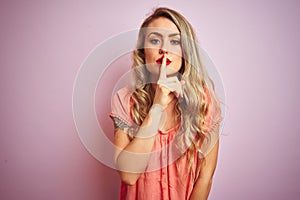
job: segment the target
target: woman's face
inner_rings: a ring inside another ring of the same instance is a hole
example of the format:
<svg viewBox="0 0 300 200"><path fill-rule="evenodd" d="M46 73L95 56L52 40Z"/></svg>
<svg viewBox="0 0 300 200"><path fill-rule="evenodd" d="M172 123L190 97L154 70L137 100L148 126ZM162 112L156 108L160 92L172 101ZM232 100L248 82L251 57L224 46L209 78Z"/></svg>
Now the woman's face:
<svg viewBox="0 0 300 200"><path fill-rule="evenodd" d="M182 63L182 59L181 38L180 33L178 29L174 23L170 20L164 17L160 17L152 21L148 26L146 30L144 45L145 60L147 69L151 74L153 78L157 78L159 74L162 61L162 57L165 55L167 59L167 75L172 75L177 74L181 67Z"/></svg>

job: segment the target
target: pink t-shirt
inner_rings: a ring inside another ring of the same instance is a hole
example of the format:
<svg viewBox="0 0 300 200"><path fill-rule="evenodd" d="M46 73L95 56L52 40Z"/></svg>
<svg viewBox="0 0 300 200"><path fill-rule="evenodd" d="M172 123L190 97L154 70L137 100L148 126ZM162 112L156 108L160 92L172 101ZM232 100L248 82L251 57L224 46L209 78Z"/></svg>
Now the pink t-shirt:
<svg viewBox="0 0 300 200"><path fill-rule="evenodd" d="M190 168L187 153L182 154L180 158L175 160L171 158L170 150L172 145L169 145L174 141L178 128L179 130L180 124L167 131L163 132L159 130L156 136L152 152L158 151L159 152L151 156L148 166L145 172L140 176L135 185L131 186L121 182L120 199L123 200L184 200L189 198L199 174L198 161L199 158L197 152L195 152L192 165ZM129 126L135 125L130 116L131 101L131 90L127 87L126 87L119 90L114 96L112 102L112 111L110 116L118 119ZM166 150L161 151L162 149Z"/></svg>

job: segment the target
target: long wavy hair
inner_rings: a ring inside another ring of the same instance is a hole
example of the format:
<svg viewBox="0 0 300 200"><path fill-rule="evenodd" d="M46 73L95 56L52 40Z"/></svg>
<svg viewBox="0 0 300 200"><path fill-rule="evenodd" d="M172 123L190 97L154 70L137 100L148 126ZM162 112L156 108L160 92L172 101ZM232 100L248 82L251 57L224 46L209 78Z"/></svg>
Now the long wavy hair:
<svg viewBox="0 0 300 200"><path fill-rule="evenodd" d="M177 146L183 151L188 152L190 164L193 162L196 152L201 152L201 146L206 138L209 140L210 135L208 132L209 126L205 124L208 111L209 104L214 105L214 110L216 118L221 116L220 109L220 102L215 92L213 83L200 59L198 43L194 30L188 21L179 13L168 8L161 7L154 10L153 14L145 19L140 28L136 47L133 53L133 65L132 67L134 71L136 88L132 95L133 105L131 111L131 115L134 121L138 126L142 124L152 105L155 92L150 83L148 70L146 69L145 62L144 44L146 31L147 26L154 20L160 17L164 17L172 21L177 27L181 35L182 61L182 65L179 71L179 79L185 79L185 84L183 89L184 93L184 98L178 101L175 106L176 112L176 116L181 119L181 125L178 134L181 138L178 142Z"/></svg>

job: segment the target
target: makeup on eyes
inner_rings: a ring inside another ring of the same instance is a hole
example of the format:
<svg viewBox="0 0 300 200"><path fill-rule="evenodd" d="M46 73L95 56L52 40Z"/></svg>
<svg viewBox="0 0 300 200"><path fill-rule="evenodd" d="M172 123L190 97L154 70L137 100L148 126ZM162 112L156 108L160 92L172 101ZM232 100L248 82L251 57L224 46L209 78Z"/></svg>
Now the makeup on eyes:
<svg viewBox="0 0 300 200"><path fill-rule="evenodd" d="M154 45L159 44L163 41L163 38L161 36L151 35L150 35L147 40L149 42ZM181 43L180 37L174 36L172 36L168 38L168 42L169 41L171 45L180 45Z"/></svg>

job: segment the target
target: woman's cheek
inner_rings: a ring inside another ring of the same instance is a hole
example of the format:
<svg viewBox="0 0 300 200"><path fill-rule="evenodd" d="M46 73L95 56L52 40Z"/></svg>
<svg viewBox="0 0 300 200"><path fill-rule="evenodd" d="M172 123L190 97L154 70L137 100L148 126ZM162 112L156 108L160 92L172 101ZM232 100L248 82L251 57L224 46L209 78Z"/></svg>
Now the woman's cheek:
<svg viewBox="0 0 300 200"><path fill-rule="evenodd" d="M182 60L180 56L180 59L179 57L173 60L176 61L172 64L174 64L172 67L174 71L178 72L180 69L182 64Z"/></svg>

